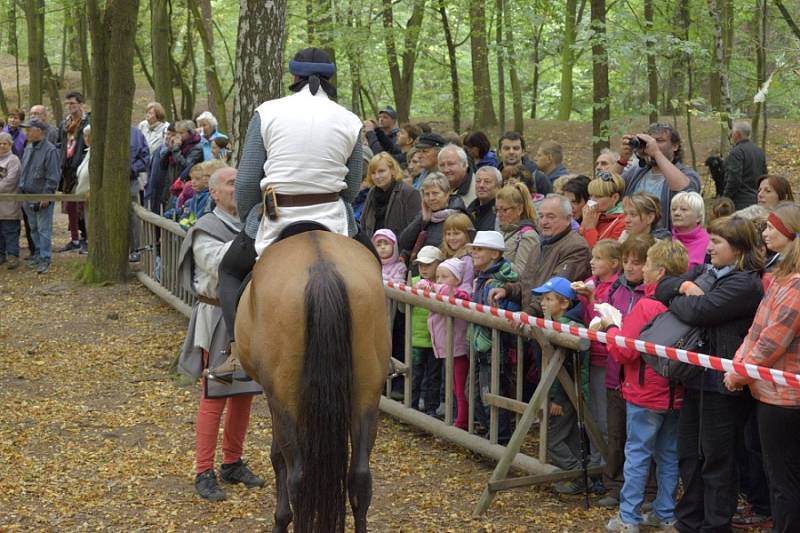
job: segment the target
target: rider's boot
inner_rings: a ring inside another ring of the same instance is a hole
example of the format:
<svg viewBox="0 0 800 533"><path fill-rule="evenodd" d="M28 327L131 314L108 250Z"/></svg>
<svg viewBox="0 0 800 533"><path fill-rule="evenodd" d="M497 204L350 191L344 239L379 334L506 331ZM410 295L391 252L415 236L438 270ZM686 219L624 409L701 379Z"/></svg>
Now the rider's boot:
<svg viewBox="0 0 800 533"><path fill-rule="evenodd" d="M238 352L235 341L231 343L223 353L227 355L226 359L219 365L214 368L207 368L204 372L204 378L215 380L230 384L233 380L235 374L243 369L239 361Z"/></svg>

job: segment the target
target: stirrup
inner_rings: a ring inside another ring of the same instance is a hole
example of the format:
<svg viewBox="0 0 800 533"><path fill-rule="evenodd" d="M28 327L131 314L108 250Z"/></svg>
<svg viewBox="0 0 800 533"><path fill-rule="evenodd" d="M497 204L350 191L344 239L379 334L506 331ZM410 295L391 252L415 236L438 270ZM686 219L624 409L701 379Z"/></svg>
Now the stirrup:
<svg viewBox="0 0 800 533"><path fill-rule="evenodd" d="M235 347L235 342L232 342L223 352L227 357L222 363L214 368L208 368L204 370L203 374L205 378L230 384L232 383L234 375L241 367L238 358L238 353Z"/></svg>

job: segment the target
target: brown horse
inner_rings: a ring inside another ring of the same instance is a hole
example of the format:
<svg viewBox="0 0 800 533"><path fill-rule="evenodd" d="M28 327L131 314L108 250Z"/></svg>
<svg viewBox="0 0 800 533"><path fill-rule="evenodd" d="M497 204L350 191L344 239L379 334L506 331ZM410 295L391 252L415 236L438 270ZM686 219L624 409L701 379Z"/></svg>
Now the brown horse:
<svg viewBox="0 0 800 533"><path fill-rule="evenodd" d="M376 436L379 399L389 366L390 343L381 273L373 255L359 242L330 232L310 230L269 245L253 271L252 281L243 293L236 317L236 336L243 368L264 388L272 417L273 438L270 457L276 474L277 503L273 533L285 532L293 519L295 533L343 532L348 494L357 532L366 532L366 516L373 489L368 459Z"/></svg>

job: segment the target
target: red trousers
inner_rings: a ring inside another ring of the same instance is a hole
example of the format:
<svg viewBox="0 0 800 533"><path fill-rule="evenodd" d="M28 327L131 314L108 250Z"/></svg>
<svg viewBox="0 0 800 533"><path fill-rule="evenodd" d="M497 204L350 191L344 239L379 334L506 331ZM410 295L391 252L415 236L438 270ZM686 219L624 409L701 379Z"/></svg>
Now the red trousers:
<svg viewBox="0 0 800 533"><path fill-rule="evenodd" d="M454 381L453 387L457 406L457 416L453 426L466 430L468 426L468 413L469 405L466 393L467 379L469 372L469 356L454 357L453 377Z"/></svg>
<svg viewBox="0 0 800 533"><path fill-rule="evenodd" d="M223 438L223 464L235 463L241 458L250 417L250 412L253 395L248 394L223 398L206 398L205 383L205 378L201 390L199 406L196 422L196 470L198 474L213 468L220 422L225 411ZM203 354L204 366L207 366L208 354L204 349Z"/></svg>

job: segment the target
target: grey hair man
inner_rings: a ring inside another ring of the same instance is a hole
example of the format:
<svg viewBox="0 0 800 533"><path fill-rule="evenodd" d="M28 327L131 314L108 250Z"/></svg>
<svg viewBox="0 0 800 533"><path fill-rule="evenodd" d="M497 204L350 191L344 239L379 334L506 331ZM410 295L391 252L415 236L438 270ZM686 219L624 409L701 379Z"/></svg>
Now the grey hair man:
<svg viewBox="0 0 800 533"><path fill-rule="evenodd" d="M750 140L751 127L748 121L737 121L733 126L729 134L729 139L733 146L725 160L725 185L722 194L732 200L737 210L743 209L757 203L757 181L760 176L767 174L766 158L764 152Z"/></svg>
<svg viewBox="0 0 800 533"><path fill-rule="evenodd" d="M31 107L29 113L29 118L37 118L47 126L45 138L55 146L57 146L59 141L59 134L58 129L49 124L47 108L43 105L39 104Z"/></svg>
<svg viewBox="0 0 800 533"><path fill-rule="evenodd" d="M451 195L456 195L461 197L465 205L469 205L476 198L475 187L471 169L469 167L469 160L467 155L463 148L453 144L447 144L438 152L438 165L439 171L447 177L451 187Z"/></svg>
<svg viewBox="0 0 800 533"><path fill-rule="evenodd" d="M497 168L490 166L485 166L480 168L475 172L474 177L476 198L466 207L477 231L488 231L495 230L497 225L495 205L495 200L497 192L502 185L502 175Z"/></svg>
<svg viewBox="0 0 800 533"><path fill-rule="evenodd" d="M524 311L535 316L542 316L542 310L538 296L532 294L531 289L542 285L555 276L563 277L571 281L583 280L591 274L589 264L591 257L589 246L583 238L571 228L572 210L570 202L565 196L550 193L539 205L539 217L541 228L541 246L532 248L519 281L490 291L489 298L493 305L505 298L521 303Z"/></svg>

